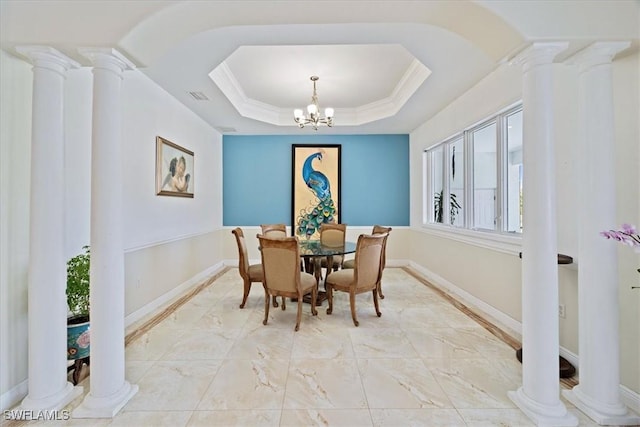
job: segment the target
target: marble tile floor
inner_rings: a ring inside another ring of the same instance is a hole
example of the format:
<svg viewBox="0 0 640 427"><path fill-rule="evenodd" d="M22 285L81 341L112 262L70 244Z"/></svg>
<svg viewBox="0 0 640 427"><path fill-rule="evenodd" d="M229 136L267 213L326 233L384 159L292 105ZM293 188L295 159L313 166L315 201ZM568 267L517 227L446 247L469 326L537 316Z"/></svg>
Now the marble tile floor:
<svg viewBox="0 0 640 427"><path fill-rule="evenodd" d="M380 301L382 317L376 317L370 293L359 295L356 302L360 327L354 327L350 316L348 294L335 294L333 315L326 315L326 302L318 310L318 317L311 317L309 304L304 304L300 331L294 332L296 304L288 301L286 311L271 307L268 325L263 326L264 294L260 284L254 285L245 309L238 309L242 294L242 283L236 268L231 268L174 305L155 321L128 336L126 351L126 379L139 386L139 391L113 419L72 419L67 421L15 422L11 425L80 426L425 426L433 427L526 426L535 425L507 398L507 391L515 390L522 384L521 367L514 354L517 342L505 335L500 339L483 327L481 318L466 313L408 269L386 268L383 279L385 299ZM596 426L589 418L565 401L568 408L579 418L580 426ZM85 393L90 390L90 375L82 381ZM71 410L82 401L79 397L66 408Z"/></svg>

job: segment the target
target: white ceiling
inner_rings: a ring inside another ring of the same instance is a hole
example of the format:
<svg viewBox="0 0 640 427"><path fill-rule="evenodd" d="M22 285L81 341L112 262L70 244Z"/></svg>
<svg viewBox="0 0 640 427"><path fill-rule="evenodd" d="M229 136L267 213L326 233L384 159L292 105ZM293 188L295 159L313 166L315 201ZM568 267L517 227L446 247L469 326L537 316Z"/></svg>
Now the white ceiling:
<svg viewBox="0 0 640 427"><path fill-rule="evenodd" d="M241 46L228 57L225 61L247 96L274 105L279 105L291 107L305 105L309 102L312 90L311 76L316 75L320 77L317 85L319 94L323 100L329 100L333 108L350 108L370 103L391 96L395 87L406 73L414 58L401 44L362 45L311 45ZM350 84L349 91L343 90L346 84Z"/></svg>
<svg viewBox="0 0 640 427"><path fill-rule="evenodd" d="M318 78L315 85L320 111L328 107L335 108L336 126L356 126L395 116L415 93L429 76L431 71L400 44L362 44L358 45L313 45L241 46L215 68L209 75L213 81L241 116L282 127L290 127L292 123L292 113L295 108L303 109L310 102L315 87L311 77ZM319 94L320 74L323 88L321 103ZM198 92L197 99L209 98L203 92Z"/></svg>
<svg viewBox="0 0 640 427"><path fill-rule="evenodd" d="M88 66L78 52L79 47L107 46L116 48L152 79L214 127L226 133L251 134L286 134L314 133L311 129L297 129L290 110L306 106L312 93L311 75L319 75L318 94L321 107L336 107L335 127L316 131L325 134L410 133L518 51L537 40L563 39L571 42L567 56L594 40L633 40L633 49L638 49L640 4L633 0L607 1L464 1L200 1L25 1L1 0L0 5L0 40L2 48L15 55L17 45L35 44L51 46ZM225 71L226 84L216 84L208 75L217 68ZM427 77L412 73L411 68L416 62L431 70ZM202 92L209 100L197 101L188 92Z"/></svg>

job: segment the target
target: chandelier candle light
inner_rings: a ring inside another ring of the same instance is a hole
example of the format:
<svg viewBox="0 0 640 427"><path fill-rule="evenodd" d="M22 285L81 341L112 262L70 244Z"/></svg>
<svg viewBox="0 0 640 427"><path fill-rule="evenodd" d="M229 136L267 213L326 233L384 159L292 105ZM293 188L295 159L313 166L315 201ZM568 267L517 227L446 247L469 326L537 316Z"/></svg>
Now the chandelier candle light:
<svg viewBox="0 0 640 427"><path fill-rule="evenodd" d="M313 94L311 99L311 103L307 106L307 116L305 116L302 109L294 109L294 119L300 128L304 128L305 125L309 125L313 126L314 130L317 130L319 124L324 124L331 128L333 124L334 108L325 108L325 117L320 116L320 111L316 89L316 83L320 78L317 76L311 76L310 79L313 83Z"/></svg>

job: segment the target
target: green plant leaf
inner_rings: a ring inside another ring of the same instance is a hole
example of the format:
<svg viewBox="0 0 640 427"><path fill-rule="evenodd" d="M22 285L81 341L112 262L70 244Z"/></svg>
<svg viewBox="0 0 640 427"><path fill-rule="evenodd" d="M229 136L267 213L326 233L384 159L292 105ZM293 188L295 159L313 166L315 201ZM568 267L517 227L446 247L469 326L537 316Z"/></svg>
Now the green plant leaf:
<svg viewBox="0 0 640 427"><path fill-rule="evenodd" d="M90 249L88 245L83 247L84 252L69 259L67 263L67 286L66 288L67 302L69 309L73 315L89 315L90 291Z"/></svg>

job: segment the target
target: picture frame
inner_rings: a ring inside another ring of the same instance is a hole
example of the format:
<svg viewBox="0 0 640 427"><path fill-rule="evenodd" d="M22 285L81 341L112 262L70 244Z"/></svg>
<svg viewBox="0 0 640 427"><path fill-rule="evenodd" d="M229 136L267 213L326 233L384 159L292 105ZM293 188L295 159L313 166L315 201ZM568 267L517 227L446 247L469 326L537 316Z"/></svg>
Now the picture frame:
<svg viewBox="0 0 640 427"><path fill-rule="evenodd" d="M194 198L194 154L193 152L170 141L160 136L156 136L156 195Z"/></svg>
<svg viewBox="0 0 640 427"><path fill-rule="evenodd" d="M292 234L302 239L314 240L319 239L319 227L321 223L326 222L340 223L341 181L341 144L292 144L292 220L291 224Z"/></svg>

